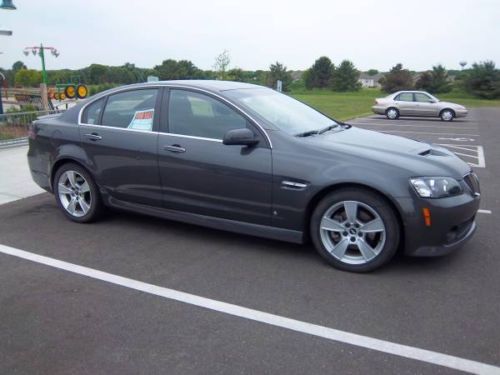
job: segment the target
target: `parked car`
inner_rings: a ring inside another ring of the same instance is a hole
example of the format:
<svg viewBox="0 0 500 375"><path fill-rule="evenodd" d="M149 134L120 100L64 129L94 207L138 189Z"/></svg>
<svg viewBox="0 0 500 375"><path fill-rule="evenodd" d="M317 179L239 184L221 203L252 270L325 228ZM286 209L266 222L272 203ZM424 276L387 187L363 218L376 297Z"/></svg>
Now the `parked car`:
<svg viewBox="0 0 500 375"><path fill-rule="evenodd" d="M337 121L290 97L270 89L244 83L217 81L167 81L132 85L103 92L61 114L43 117L33 123L30 133L28 159L32 176L36 183L53 194L61 210L70 220L81 223L95 220L106 206L246 234L299 243L311 240L319 253L332 265L344 270L360 272L372 270L389 261L398 249L415 256L431 256L442 255L460 247L476 231L475 217L480 197L478 180L469 166L449 151L438 146L358 128Z"/></svg>
<svg viewBox="0 0 500 375"><path fill-rule="evenodd" d="M389 119L394 120L402 116L433 117L440 118L444 121L451 121L455 118L464 117L468 114L468 110L464 106L453 103L441 101L433 95L423 91L399 91L382 98L375 99L375 105L371 107L374 113L384 115Z"/></svg>

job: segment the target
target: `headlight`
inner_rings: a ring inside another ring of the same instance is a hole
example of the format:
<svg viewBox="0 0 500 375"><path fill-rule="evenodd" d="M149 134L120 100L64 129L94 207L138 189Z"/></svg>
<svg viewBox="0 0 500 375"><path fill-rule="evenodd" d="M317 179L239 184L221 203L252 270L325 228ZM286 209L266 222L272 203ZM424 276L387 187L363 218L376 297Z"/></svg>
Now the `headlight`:
<svg viewBox="0 0 500 375"><path fill-rule="evenodd" d="M420 177L410 179L410 182L419 196L426 198L440 198L458 195L463 192L462 188L459 182L453 178L445 177Z"/></svg>

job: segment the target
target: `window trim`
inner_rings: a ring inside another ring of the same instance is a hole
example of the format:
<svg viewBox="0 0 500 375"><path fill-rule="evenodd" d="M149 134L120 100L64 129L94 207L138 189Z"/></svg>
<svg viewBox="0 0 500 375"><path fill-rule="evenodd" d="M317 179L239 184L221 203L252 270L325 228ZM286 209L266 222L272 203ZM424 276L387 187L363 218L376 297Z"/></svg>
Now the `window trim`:
<svg viewBox="0 0 500 375"><path fill-rule="evenodd" d="M83 105L80 109L78 115L78 125L98 127L106 127L105 125L98 125L82 123L82 119L83 111L92 103L102 98L107 99L111 95L122 92L139 89L156 88L160 89L162 92L161 97L168 96L169 89L183 89L208 94L220 100L238 111L245 117L255 126L266 141L267 145L266 146L272 149L273 145L271 140L268 134L265 130L253 117L226 98L211 91L202 88L171 84L162 84L148 85L150 84L137 87L133 87L127 86L116 89L114 91L107 94L103 94L91 100ZM111 127L106 128L110 128L120 130L140 132L142 133L175 135L171 133L166 133L157 128L157 130L149 131L134 129ZM203 138L199 137L198 139L203 139L211 141L222 141L217 139ZM161 102L160 103L160 115L161 117L161 112L165 110Z"/></svg>

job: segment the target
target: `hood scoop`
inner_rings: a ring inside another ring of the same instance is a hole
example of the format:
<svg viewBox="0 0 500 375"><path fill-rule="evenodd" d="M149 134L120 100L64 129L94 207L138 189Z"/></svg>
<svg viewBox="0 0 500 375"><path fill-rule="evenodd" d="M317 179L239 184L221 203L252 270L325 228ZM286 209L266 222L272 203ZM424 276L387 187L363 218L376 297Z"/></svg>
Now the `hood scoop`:
<svg viewBox="0 0 500 375"><path fill-rule="evenodd" d="M447 154L439 150L433 148L429 148L418 153L418 155L425 156L447 156Z"/></svg>

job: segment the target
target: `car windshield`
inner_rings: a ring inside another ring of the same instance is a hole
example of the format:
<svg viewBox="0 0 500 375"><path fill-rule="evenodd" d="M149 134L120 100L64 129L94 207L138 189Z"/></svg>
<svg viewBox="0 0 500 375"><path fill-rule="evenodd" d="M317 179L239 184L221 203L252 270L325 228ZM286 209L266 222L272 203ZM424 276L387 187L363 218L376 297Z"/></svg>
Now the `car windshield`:
<svg viewBox="0 0 500 375"><path fill-rule="evenodd" d="M249 89L229 90L224 93L239 104L255 113L281 130L293 135L305 135L318 134L336 126L336 122L310 107L288 96L270 89L262 88L257 89Z"/></svg>

